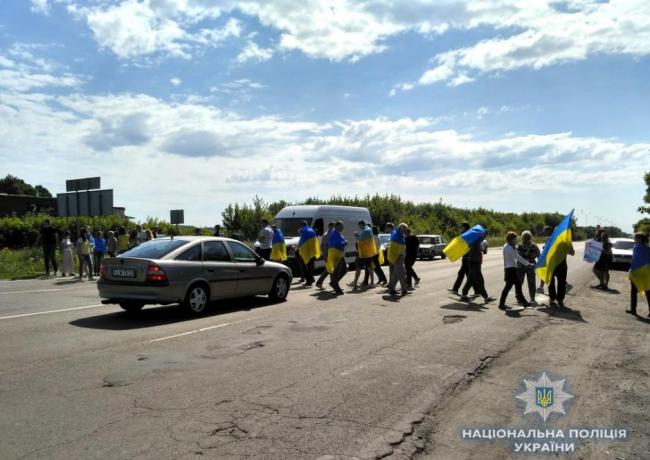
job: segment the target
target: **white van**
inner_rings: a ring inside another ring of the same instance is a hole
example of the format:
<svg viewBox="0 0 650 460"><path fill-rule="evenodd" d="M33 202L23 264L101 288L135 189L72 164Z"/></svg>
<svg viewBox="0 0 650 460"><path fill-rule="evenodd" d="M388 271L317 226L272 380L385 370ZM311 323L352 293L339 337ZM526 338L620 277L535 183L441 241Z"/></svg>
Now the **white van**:
<svg viewBox="0 0 650 460"><path fill-rule="evenodd" d="M321 237L327 229L329 222L343 221L344 226L343 235L348 243L345 250L346 261L350 263L354 262L356 255L355 239L354 232L358 230L358 222L362 220L372 226L370 213L367 208L329 205L301 205L284 207L272 220L283 232L287 248L288 264L292 269L297 269L294 259L296 249L299 239L299 230L303 221L307 222ZM316 260L316 268L321 268L325 265L324 260Z"/></svg>

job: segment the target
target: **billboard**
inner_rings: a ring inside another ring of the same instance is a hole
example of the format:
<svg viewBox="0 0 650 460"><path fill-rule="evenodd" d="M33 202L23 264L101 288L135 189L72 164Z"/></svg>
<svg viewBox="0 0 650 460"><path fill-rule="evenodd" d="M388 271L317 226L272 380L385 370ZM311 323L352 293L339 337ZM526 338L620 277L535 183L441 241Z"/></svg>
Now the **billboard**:
<svg viewBox="0 0 650 460"><path fill-rule="evenodd" d="M85 190L93 190L100 189L100 177L89 177L91 178L72 179L66 181L66 192L73 192Z"/></svg>

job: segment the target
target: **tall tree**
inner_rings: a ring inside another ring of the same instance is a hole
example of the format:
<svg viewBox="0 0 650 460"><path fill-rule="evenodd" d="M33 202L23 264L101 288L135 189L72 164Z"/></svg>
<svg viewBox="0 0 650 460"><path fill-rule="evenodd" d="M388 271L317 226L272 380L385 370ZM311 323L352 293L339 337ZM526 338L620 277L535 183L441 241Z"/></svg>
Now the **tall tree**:
<svg viewBox="0 0 650 460"><path fill-rule="evenodd" d="M8 174L4 179L0 179L0 193L35 196L49 197L53 196L46 188L41 185L34 186L17 177Z"/></svg>

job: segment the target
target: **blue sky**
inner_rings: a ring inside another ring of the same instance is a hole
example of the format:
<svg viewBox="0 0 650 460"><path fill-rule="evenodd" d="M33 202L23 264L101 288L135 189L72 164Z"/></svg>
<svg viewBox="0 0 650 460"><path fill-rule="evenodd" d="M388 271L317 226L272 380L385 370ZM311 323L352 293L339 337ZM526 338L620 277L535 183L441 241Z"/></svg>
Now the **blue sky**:
<svg viewBox="0 0 650 460"><path fill-rule="evenodd" d="M101 175L105 187L115 188L116 203L138 219L153 216L167 218L169 208L184 208L188 224L209 225L220 220L220 211L231 201L249 201L256 193L268 200L299 200L311 195L397 193L417 201L443 201L459 206L482 206L500 210L576 212L581 223L600 221L630 229L644 190L642 174L650 165L648 130L650 93L650 5L640 0L543 2L504 0L490 2L438 1L328 1L128 0L124 1L6 0L0 3L0 143L0 174L12 173L61 193L66 178Z"/></svg>

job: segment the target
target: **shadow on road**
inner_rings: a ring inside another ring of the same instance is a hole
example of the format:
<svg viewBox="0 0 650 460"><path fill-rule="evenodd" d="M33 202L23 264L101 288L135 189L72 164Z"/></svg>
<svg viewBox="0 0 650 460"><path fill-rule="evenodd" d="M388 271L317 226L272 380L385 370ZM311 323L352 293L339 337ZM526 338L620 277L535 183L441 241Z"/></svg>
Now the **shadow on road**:
<svg viewBox="0 0 650 460"><path fill-rule="evenodd" d="M472 304L457 302L453 302L455 303L445 304L440 306L441 309L446 309L460 311L466 311L483 312L486 310L490 310L488 306L480 304Z"/></svg>
<svg viewBox="0 0 650 460"><path fill-rule="evenodd" d="M128 313L116 305L116 312L86 317L71 321L70 325L91 329L114 330L128 330L146 328L175 323L183 322L206 317L214 317L224 314L239 311L247 311L278 304L265 297L252 297L246 298L220 301L214 302L205 314L198 317L191 315L177 305L147 307L136 313Z"/></svg>
<svg viewBox="0 0 650 460"><path fill-rule="evenodd" d="M582 316L581 312L579 310L575 310L568 307L552 307L548 306L550 307L538 308L537 311L543 312L551 316L552 316L579 322L588 323Z"/></svg>

